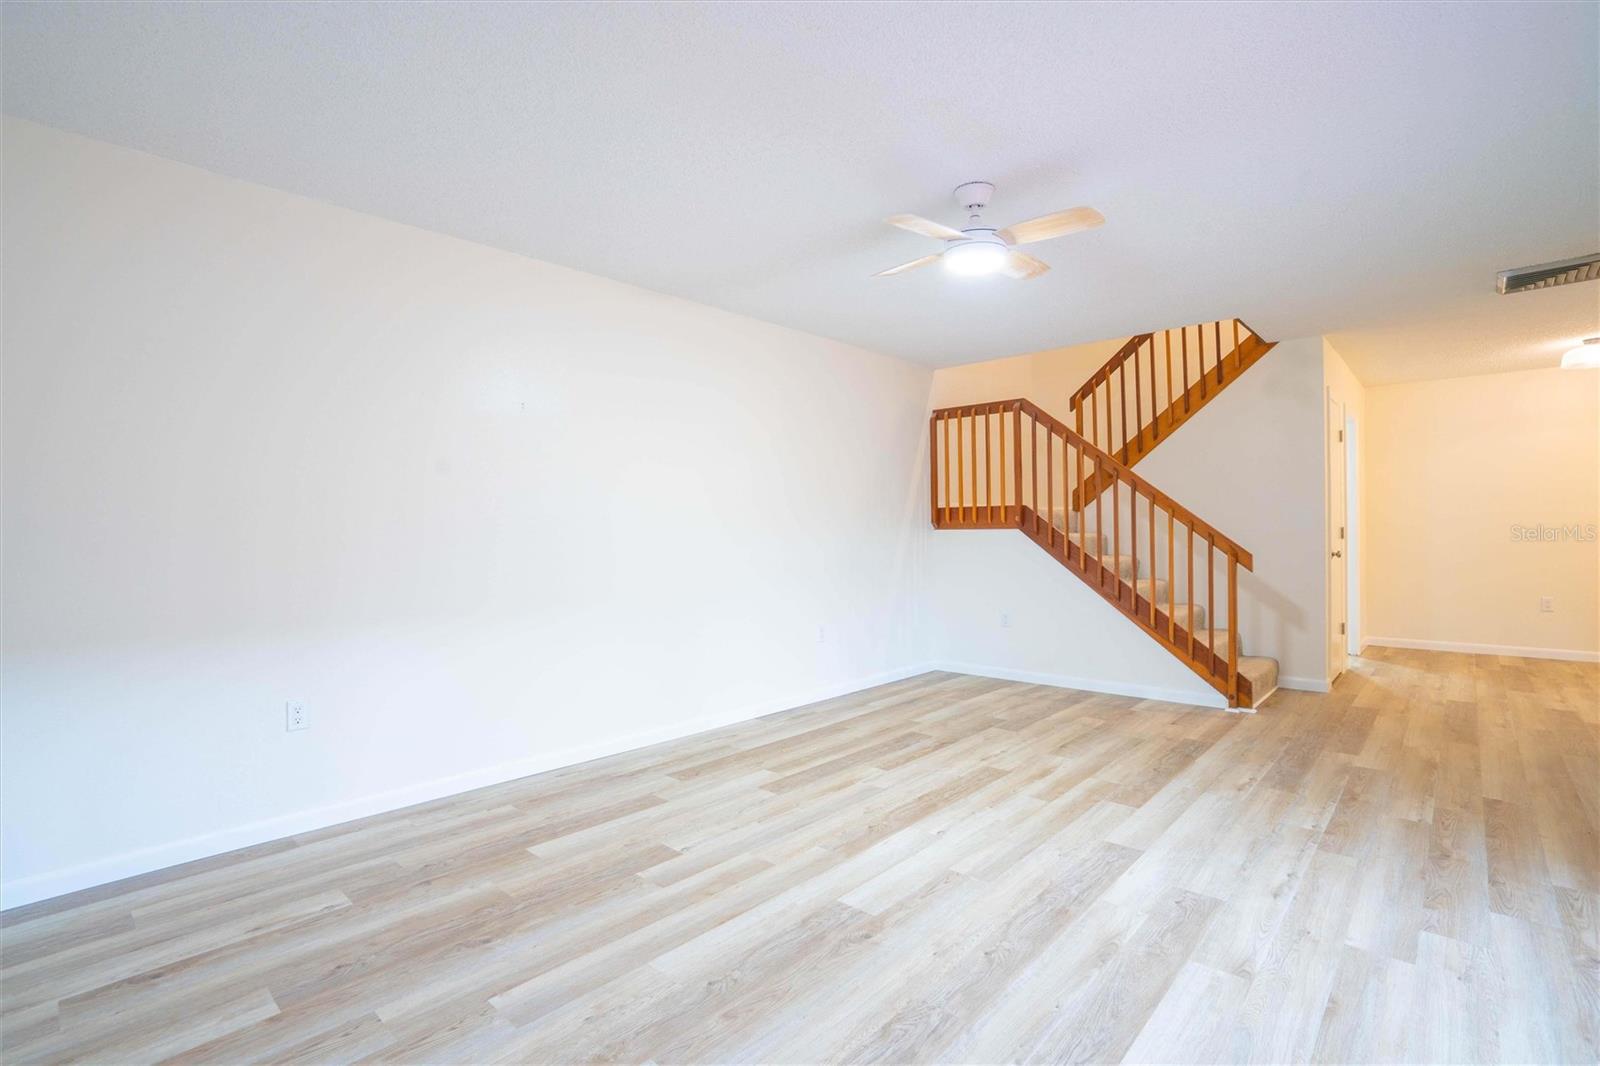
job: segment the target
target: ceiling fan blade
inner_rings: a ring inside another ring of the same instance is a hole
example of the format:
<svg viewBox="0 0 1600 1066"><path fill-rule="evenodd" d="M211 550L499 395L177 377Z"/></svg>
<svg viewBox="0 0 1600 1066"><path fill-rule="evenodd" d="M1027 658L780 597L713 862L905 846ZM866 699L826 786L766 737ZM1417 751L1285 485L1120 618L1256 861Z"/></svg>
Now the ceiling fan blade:
<svg viewBox="0 0 1600 1066"><path fill-rule="evenodd" d="M964 234L958 230L913 214L899 214L888 217L885 221L890 224L912 232L942 240L955 240L963 238Z"/></svg>
<svg viewBox="0 0 1600 1066"><path fill-rule="evenodd" d="M1050 270L1049 265L1027 253L1012 249L1000 271L1007 276L1019 280L1028 280Z"/></svg>
<svg viewBox="0 0 1600 1066"><path fill-rule="evenodd" d="M1016 224L999 231L999 236L1010 244L1017 245L1037 242L1096 227L1104 223L1104 217L1095 209L1087 207L1075 207Z"/></svg>
<svg viewBox="0 0 1600 1066"><path fill-rule="evenodd" d="M876 273L872 277L881 277L890 276L906 272L929 264L940 258L941 253L934 253Z"/></svg>

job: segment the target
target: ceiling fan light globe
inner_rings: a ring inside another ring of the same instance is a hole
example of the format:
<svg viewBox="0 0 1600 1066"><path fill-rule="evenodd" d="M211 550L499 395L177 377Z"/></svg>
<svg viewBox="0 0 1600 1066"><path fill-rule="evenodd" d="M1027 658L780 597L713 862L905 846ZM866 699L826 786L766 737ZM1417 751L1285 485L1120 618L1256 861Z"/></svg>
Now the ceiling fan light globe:
<svg viewBox="0 0 1600 1066"><path fill-rule="evenodd" d="M957 276L972 277L998 273L1006 262L1008 251L1002 243L983 241L973 241L953 246L942 255L944 268L950 273Z"/></svg>
<svg viewBox="0 0 1600 1066"><path fill-rule="evenodd" d="M1564 353L1560 365L1562 369L1593 369L1600 368L1600 338L1590 338Z"/></svg>

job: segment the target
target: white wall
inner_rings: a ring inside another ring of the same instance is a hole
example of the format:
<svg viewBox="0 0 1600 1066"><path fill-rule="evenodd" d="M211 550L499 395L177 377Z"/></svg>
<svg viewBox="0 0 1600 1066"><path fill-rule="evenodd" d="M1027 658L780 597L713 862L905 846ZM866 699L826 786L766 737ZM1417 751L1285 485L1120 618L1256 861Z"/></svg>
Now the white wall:
<svg viewBox="0 0 1600 1066"><path fill-rule="evenodd" d="M1368 641L1379 644L1581 659L1600 659L1600 543L1593 532L1600 523L1600 371L1551 369L1373 387L1367 391ZM1540 597L1551 597L1554 611L1540 611ZM1551 530L1550 538L1517 531Z"/></svg>
<svg viewBox="0 0 1600 1066"><path fill-rule="evenodd" d="M4 712L0 719L0 857L7 905L866 686L916 667L912 559L924 527L927 370L873 353L31 125L7 120L4 147ZM305 700L312 728L285 733L284 702Z"/></svg>

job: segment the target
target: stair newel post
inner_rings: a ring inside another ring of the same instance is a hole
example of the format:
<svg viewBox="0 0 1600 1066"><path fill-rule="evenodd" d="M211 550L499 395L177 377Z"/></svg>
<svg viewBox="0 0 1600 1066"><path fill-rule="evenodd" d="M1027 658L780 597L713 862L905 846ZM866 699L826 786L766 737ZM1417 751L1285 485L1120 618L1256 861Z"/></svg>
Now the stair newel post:
<svg viewBox="0 0 1600 1066"><path fill-rule="evenodd" d="M938 494L939 476L938 428L941 417L936 413L929 416L930 446L929 460L930 480L930 521L936 528L940 526L939 513L939 498Z"/></svg>
<svg viewBox="0 0 1600 1066"><path fill-rule="evenodd" d="M1237 557L1235 552L1230 549L1228 555L1227 589L1228 607L1228 671L1230 703L1234 705L1238 704L1238 680L1237 663L1239 642L1237 610Z"/></svg>
<svg viewBox="0 0 1600 1066"><path fill-rule="evenodd" d="M1014 453L1014 481L1017 506L1016 524L1019 529L1024 525L1022 500L1023 492L1022 421L1022 406L1019 400L1013 407Z"/></svg>

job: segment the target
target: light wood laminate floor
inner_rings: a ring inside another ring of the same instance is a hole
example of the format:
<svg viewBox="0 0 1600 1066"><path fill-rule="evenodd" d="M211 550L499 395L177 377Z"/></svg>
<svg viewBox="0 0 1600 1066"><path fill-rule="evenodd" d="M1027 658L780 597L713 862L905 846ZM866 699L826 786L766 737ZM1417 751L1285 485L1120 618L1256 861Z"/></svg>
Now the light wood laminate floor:
<svg viewBox="0 0 1600 1066"><path fill-rule="evenodd" d="M427 804L6 913L3 931L3 1052L6 1062L155 1060L827 1062L1596 1061L1600 997L1597 935L1600 666L1387 650L1355 662L1330 696L1282 692L1253 716L936 673L676 742Z"/></svg>

